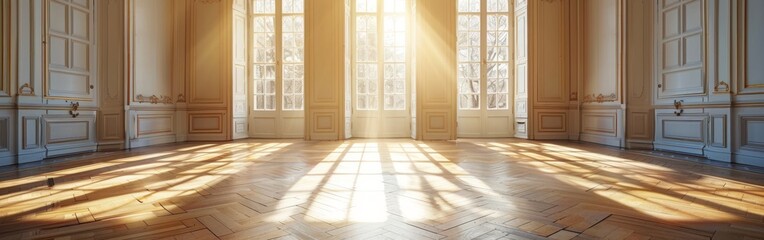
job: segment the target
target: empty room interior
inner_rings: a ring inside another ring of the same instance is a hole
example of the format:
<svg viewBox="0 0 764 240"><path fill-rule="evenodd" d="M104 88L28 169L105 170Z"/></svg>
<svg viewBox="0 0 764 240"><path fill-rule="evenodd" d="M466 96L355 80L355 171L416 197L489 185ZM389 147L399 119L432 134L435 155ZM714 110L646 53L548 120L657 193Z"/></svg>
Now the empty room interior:
<svg viewBox="0 0 764 240"><path fill-rule="evenodd" d="M762 0L0 0L0 239L763 239L764 235L764 19Z"/></svg>

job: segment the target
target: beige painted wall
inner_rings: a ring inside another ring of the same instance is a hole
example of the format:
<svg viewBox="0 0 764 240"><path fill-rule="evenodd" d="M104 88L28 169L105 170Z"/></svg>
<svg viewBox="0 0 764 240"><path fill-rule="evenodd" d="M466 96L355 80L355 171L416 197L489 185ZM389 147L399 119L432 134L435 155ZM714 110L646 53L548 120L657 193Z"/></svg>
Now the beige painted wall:
<svg viewBox="0 0 764 240"><path fill-rule="evenodd" d="M455 32L456 24L456 0L416 0L416 24L415 28L416 40L416 85L417 92L416 96L417 108L417 139L432 140L448 140L456 138L456 38Z"/></svg>
<svg viewBox="0 0 764 240"><path fill-rule="evenodd" d="M345 71L344 50L344 26L345 22L344 1L338 0L315 0L306 2L306 81L306 106L305 110L306 128L305 138L309 140L338 140L343 138L345 125L344 108L345 97L344 92L345 85L344 76Z"/></svg>
<svg viewBox="0 0 764 240"><path fill-rule="evenodd" d="M553 1L528 1L529 36L528 40L529 46L528 72L529 92L529 101L528 108L530 113L528 125L530 139L568 139L569 133L568 122L570 118L568 111L569 100L570 56L569 48L570 30L568 25L569 17L570 1Z"/></svg>

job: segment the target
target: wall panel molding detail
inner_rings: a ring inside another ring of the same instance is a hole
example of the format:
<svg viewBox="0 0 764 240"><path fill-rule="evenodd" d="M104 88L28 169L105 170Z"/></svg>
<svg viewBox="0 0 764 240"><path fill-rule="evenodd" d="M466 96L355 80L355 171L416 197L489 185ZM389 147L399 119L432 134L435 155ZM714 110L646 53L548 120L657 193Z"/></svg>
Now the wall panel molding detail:
<svg viewBox="0 0 764 240"><path fill-rule="evenodd" d="M736 22L737 26L737 59L735 59L737 64L737 94L764 94L764 68L758 67L764 60L764 45L760 44L764 41L764 25L759 23L764 22L764 16L760 11L764 6L764 2L757 0L740 0L735 2L738 4L737 13L738 18Z"/></svg>
<svg viewBox="0 0 764 240"><path fill-rule="evenodd" d="M345 67L345 33L344 29L345 23L345 2L334 0L315 0L305 1L306 7L305 16L306 52L305 99L305 140L338 140L344 138L345 120L344 112L345 106L345 97L344 93L345 85Z"/></svg>
<svg viewBox="0 0 764 240"><path fill-rule="evenodd" d="M0 38L0 45L3 49L0 49L0 97L7 97L11 96L11 74L12 64L11 66L12 53L11 49L15 49L12 46L12 37L15 34L8 34L12 32L11 25L12 27L11 14L11 1L4 0L0 2L0 30L3 34Z"/></svg>
<svg viewBox="0 0 764 240"><path fill-rule="evenodd" d="M109 114L105 113L102 113L100 122L98 123L100 127L100 140L109 141L119 141L124 140L124 122L125 120L122 113L113 113Z"/></svg>
<svg viewBox="0 0 764 240"><path fill-rule="evenodd" d="M653 119L649 112L640 112L630 111L628 115L627 125L627 133L630 139L651 139L653 131L650 126Z"/></svg>
<svg viewBox="0 0 764 240"><path fill-rule="evenodd" d="M335 122L338 121L337 117L335 112L315 112L311 115L313 116L312 120L314 123L314 127L311 132L318 133L325 133L334 134L337 130Z"/></svg>
<svg viewBox="0 0 764 240"><path fill-rule="evenodd" d="M6 117L2 117L1 119L0 117L0 152L6 152L10 151L11 136L10 131L11 129L10 118Z"/></svg>
<svg viewBox="0 0 764 240"><path fill-rule="evenodd" d="M40 148L40 117L22 117L22 133L21 137L22 141L22 146L20 147L24 150Z"/></svg>
<svg viewBox="0 0 764 240"><path fill-rule="evenodd" d="M709 145L713 147L722 148L727 148L728 144L727 136L728 132L728 127L727 129L728 123L728 116L723 114L721 115L710 115L710 128Z"/></svg>
<svg viewBox="0 0 764 240"><path fill-rule="evenodd" d="M567 133L567 112L546 112L538 111L536 115L536 122L535 126L538 126L537 132L541 134L546 133Z"/></svg>
<svg viewBox="0 0 764 240"><path fill-rule="evenodd" d="M136 117L136 137L141 138L150 136L165 135L171 135L175 134L175 130L174 126L175 122L175 113L159 114L143 114L139 113Z"/></svg>
<svg viewBox="0 0 764 240"><path fill-rule="evenodd" d="M173 14L167 14L174 12L174 1L138 0L130 0L130 7L130 60L130 94L132 102L158 104L158 103L169 104L174 103L172 99L173 93L174 35L174 23Z"/></svg>
<svg viewBox="0 0 764 240"><path fill-rule="evenodd" d="M69 116L52 116L43 118L43 125L44 143L46 146L78 143L95 143L95 131L94 133L95 116L80 116L74 120Z"/></svg>
<svg viewBox="0 0 764 240"><path fill-rule="evenodd" d="M592 112L584 111L582 114L582 133L591 134L604 135L608 136L617 137L618 135L618 127L620 127L618 123L618 114L615 112Z"/></svg>
<svg viewBox="0 0 764 240"><path fill-rule="evenodd" d="M188 134L221 134L225 133L225 129L226 121L224 121L225 117L223 113L188 113Z"/></svg>
<svg viewBox="0 0 764 240"><path fill-rule="evenodd" d="M742 149L754 151L764 151L764 131L764 116L741 116L740 118L741 128L740 145Z"/></svg>
<svg viewBox="0 0 764 240"><path fill-rule="evenodd" d="M94 32L93 0L85 0L82 5L75 2L50 1L44 1L44 13L43 27L45 35L43 58L43 93L46 98L51 99L83 101L93 101L95 91L92 91L96 85L94 73L96 62Z"/></svg>
<svg viewBox="0 0 764 240"><path fill-rule="evenodd" d="M416 135L418 139L427 140L451 140L457 137L456 121L457 90L456 85L456 55L454 51L445 51L441 49L456 49L456 0L416 0L416 23L413 31L416 39L416 65L415 82L417 91L415 100L418 105L416 110L417 120Z"/></svg>
<svg viewBox="0 0 764 240"><path fill-rule="evenodd" d="M706 25L706 0L681 0L670 4L658 6L656 34L657 34L657 54L656 61L658 85L657 96L658 100L669 101L681 97L702 97L707 95L706 73L707 69L706 58L706 37L707 32Z"/></svg>
<svg viewBox="0 0 764 240"><path fill-rule="evenodd" d="M187 71L188 87L188 96L187 100L190 105L197 104L227 105L229 96L231 80L231 53L224 50L231 48L231 32L229 28L231 7L224 4L230 1L222 1L196 0L188 2L189 6L187 33L188 63Z"/></svg>

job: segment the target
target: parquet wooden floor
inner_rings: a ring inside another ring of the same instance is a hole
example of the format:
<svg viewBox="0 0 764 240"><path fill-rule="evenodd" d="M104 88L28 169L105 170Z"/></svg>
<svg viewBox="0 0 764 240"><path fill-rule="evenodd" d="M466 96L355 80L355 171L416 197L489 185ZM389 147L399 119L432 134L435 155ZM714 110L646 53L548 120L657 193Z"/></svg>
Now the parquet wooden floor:
<svg viewBox="0 0 764 240"><path fill-rule="evenodd" d="M589 144L566 142L538 142L509 139L495 140L462 140L454 142L420 142L408 140L356 140L336 142L316 142L269 140L250 140L225 143L187 143L73 157L36 166L5 170L0 175L0 239L353 239L688 239L764 239L764 175L665 158Z"/></svg>

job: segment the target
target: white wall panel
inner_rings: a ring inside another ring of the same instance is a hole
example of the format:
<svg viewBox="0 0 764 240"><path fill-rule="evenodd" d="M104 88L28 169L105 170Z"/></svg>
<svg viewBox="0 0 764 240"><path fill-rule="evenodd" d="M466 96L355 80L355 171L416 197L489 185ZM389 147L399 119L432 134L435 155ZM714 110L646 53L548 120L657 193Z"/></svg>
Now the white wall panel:
<svg viewBox="0 0 764 240"><path fill-rule="evenodd" d="M175 7L173 1L137 0L131 0L131 32L130 36L131 46L130 85L131 101L137 103L155 104L159 103L166 104L174 103L173 99L174 41L174 17L172 13ZM158 98L157 102L152 102L152 96Z"/></svg>
<svg viewBox="0 0 764 240"><path fill-rule="evenodd" d="M734 154L735 162L759 166L764 166L764 142L764 108L756 107L747 107L745 108L736 109L735 120L735 125L736 127L733 134L735 147L734 148Z"/></svg>
<svg viewBox="0 0 764 240"><path fill-rule="evenodd" d="M175 133L174 129L174 125L175 121L173 112L169 112L165 114L148 113L144 114L139 113L137 116L137 124L136 122L137 129L136 133L138 138L161 135L171 135Z"/></svg>
<svg viewBox="0 0 764 240"><path fill-rule="evenodd" d="M46 47L43 56L45 61L44 72L44 92L46 97L53 99L58 99L92 101L96 95L94 89L95 84L94 79L96 61L95 42L93 31L95 30L93 22L94 18L93 0L86 0L78 2L53 0L44 2L47 14L45 20Z"/></svg>
<svg viewBox="0 0 764 240"><path fill-rule="evenodd" d="M95 126L96 118L94 113L86 113L85 115L81 115L76 118L66 115L45 115L42 119L42 143L47 151L46 157L49 157L80 152L95 151L97 146L96 139L96 130ZM28 136L26 133L24 136Z"/></svg>

